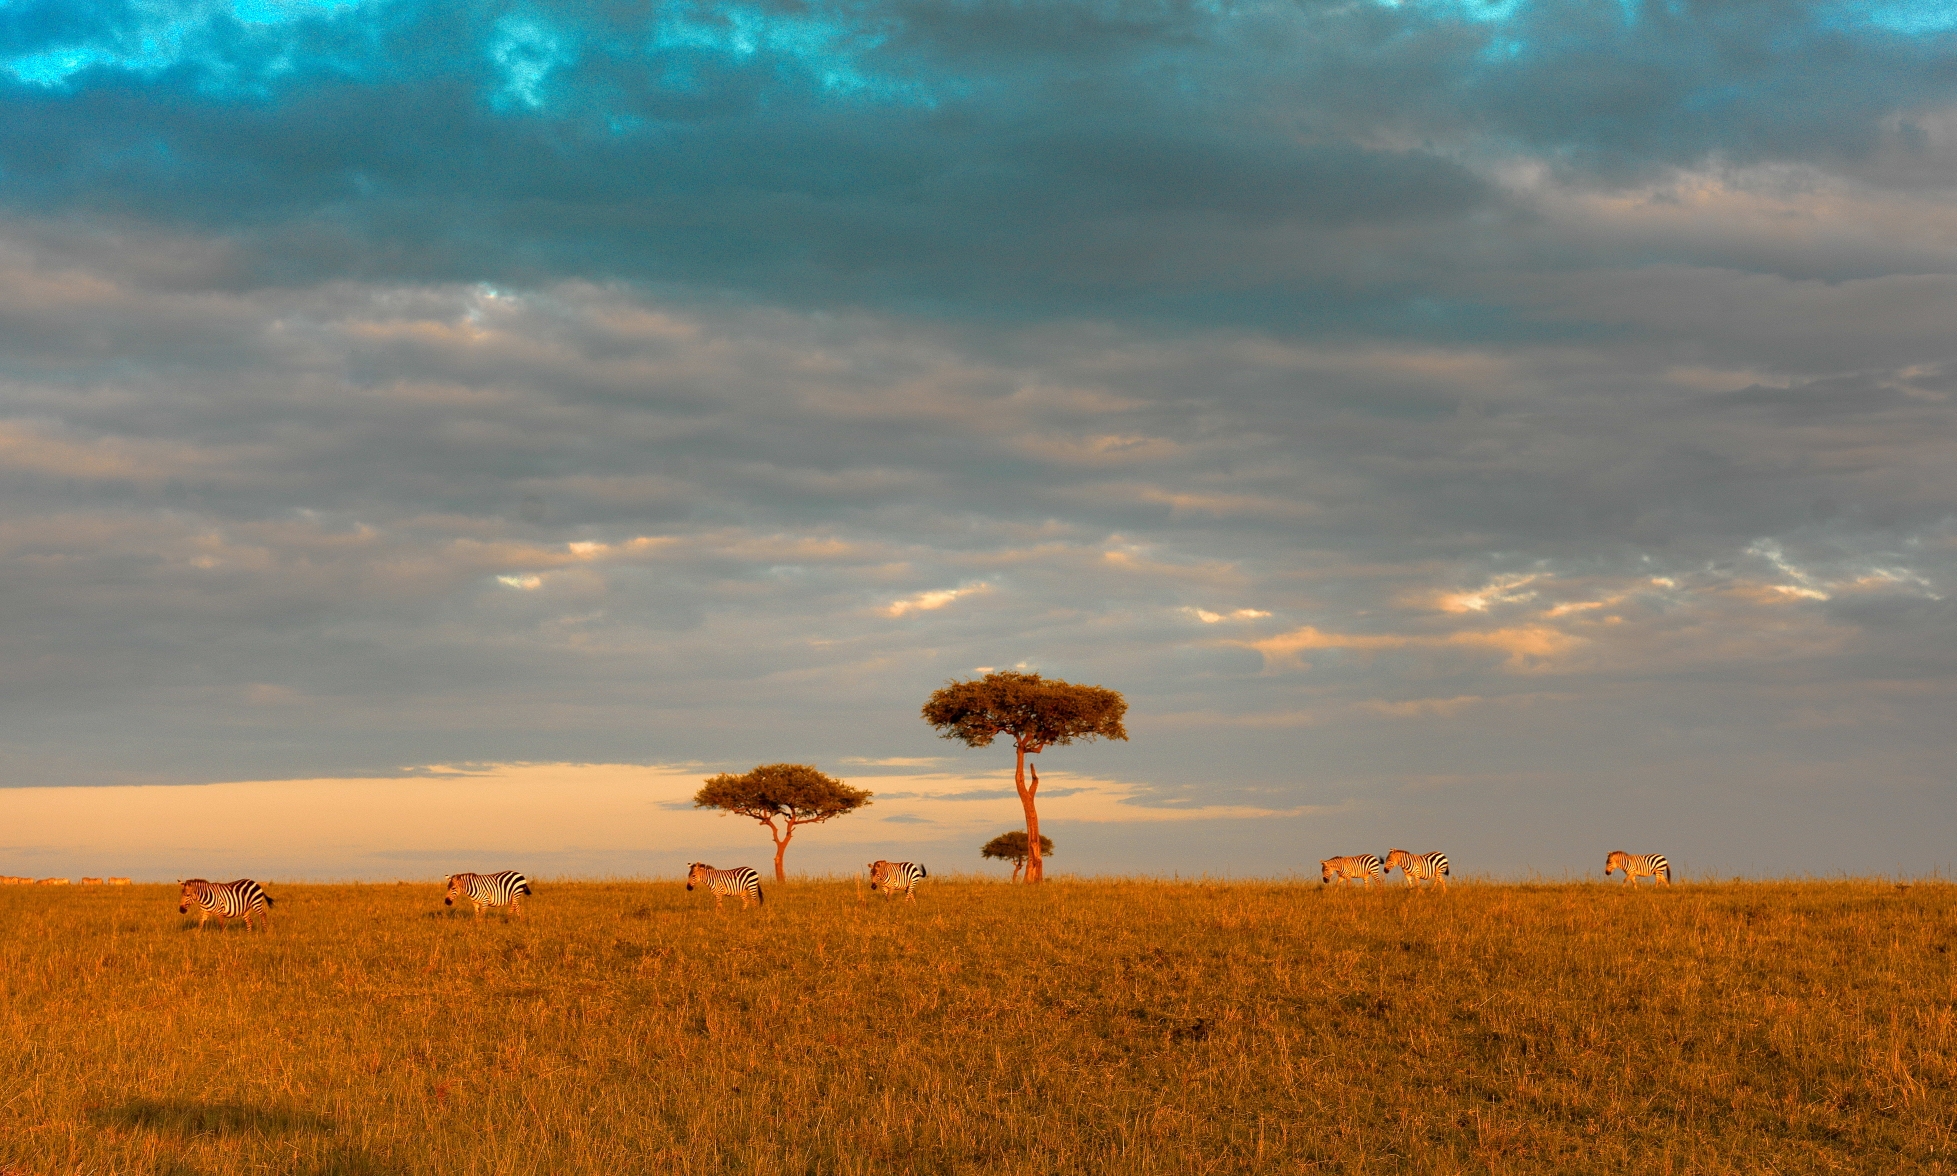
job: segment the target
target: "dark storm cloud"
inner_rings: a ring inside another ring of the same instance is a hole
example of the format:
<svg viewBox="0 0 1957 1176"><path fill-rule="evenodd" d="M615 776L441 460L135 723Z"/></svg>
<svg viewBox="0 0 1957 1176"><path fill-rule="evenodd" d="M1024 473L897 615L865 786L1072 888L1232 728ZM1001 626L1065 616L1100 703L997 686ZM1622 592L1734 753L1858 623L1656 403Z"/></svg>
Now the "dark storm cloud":
<svg viewBox="0 0 1957 1176"><path fill-rule="evenodd" d="M1468 297L1446 274L1486 268L1476 240L1528 205L1491 183L1482 163L1515 152L1605 185L1704 161L1817 163L1875 173L1948 152L1916 119L1952 97L1949 31L1897 32L1908 11L1781 3L1733 5L1479 4L1146 5L669 5L658 7L370 4L261 24L198 8L170 22L148 7L10 7L5 37L19 80L5 91L0 147L8 200L19 210L94 211L216 231L243 244L254 279L299 282L325 275L530 281L561 275L697 283L801 301L978 306L1015 315L1069 308L1273 322L1288 329L1364 322L1412 332L1495 330L1500 292Z"/></svg>

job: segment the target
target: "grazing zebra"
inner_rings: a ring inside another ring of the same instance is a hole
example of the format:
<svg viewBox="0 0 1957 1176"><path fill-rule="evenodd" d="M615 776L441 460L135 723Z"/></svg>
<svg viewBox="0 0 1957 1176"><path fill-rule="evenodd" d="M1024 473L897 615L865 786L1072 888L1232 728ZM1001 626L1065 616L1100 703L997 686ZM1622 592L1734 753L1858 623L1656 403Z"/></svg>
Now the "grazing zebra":
<svg viewBox="0 0 1957 1176"><path fill-rule="evenodd" d="M1658 884L1669 886L1671 882L1671 867L1667 858L1661 854L1632 855L1622 851L1614 851L1607 855L1605 875L1609 877L1616 870L1623 870L1625 885L1633 885L1637 878L1649 876Z"/></svg>
<svg viewBox="0 0 1957 1176"><path fill-rule="evenodd" d="M80 880L80 884L86 886L103 884L103 879L99 877L84 877Z"/></svg>
<svg viewBox="0 0 1957 1176"><path fill-rule="evenodd" d="M202 879L181 881L179 914L187 914L193 904L199 908L199 930L213 914L218 918L221 930L227 918L242 917L249 932L253 928L252 918L255 912L269 926L269 908L273 901L256 882L250 879L241 879L227 883L212 883Z"/></svg>
<svg viewBox="0 0 1957 1176"><path fill-rule="evenodd" d="M721 908L724 897L739 894L744 910L752 903L764 903L758 872L748 866L718 871L706 863L691 863L686 885L688 892L702 885L713 895L717 910Z"/></svg>
<svg viewBox="0 0 1957 1176"><path fill-rule="evenodd" d="M453 906L457 898L466 897L473 903L476 917L480 918L488 906L509 906L514 914L521 914L521 897L535 893L524 875L515 871L503 871L492 874L461 873L445 877L446 892L443 905Z"/></svg>
<svg viewBox="0 0 1957 1176"><path fill-rule="evenodd" d="M871 890L875 891L881 888L888 896L901 890L909 901L915 901L915 888L918 882L928 876L924 866L910 862L892 862L883 859L869 864Z"/></svg>
<svg viewBox="0 0 1957 1176"><path fill-rule="evenodd" d="M1384 871L1389 873L1396 868L1401 869L1406 886L1415 886L1421 880L1429 880L1444 891L1449 873L1449 861L1445 854L1437 851L1417 856L1401 849L1391 849L1384 861Z"/></svg>
<svg viewBox="0 0 1957 1176"><path fill-rule="evenodd" d="M131 879L128 877L109 877L106 881L107 885L114 886L124 886L131 885Z"/></svg>
<svg viewBox="0 0 1957 1176"><path fill-rule="evenodd" d="M1383 884L1383 862L1377 855L1367 854L1343 856L1321 861L1322 881L1327 884L1342 880L1357 881L1363 886L1369 886L1376 881Z"/></svg>

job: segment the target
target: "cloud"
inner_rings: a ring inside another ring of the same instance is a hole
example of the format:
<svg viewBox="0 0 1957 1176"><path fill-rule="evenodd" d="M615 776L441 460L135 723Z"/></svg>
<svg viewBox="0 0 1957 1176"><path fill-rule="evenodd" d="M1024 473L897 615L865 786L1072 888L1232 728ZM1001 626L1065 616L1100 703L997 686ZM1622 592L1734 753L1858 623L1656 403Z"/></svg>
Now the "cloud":
<svg viewBox="0 0 1957 1176"><path fill-rule="evenodd" d="M954 589L929 590L891 603L882 610L884 615L891 617L901 617L914 612L936 611L966 597L983 594L992 591L989 584L982 582Z"/></svg>
<svg viewBox="0 0 1957 1176"><path fill-rule="evenodd" d="M1266 639L1239 643L1264 655L1267 666L1307 668L1298 656L1303 651L1321 649L1369 653L1413 648L1489 650L1506 655L1503 663L1508 670L1538 670L1550 667L1558 657L1580 645L1585 639L1544 626L1479 630L1463 630L1437 635L1324 633L1309 625L1291 632Z"/></svg>
<svg viewBox="0 0 1957 1176"><path fill-rule="evenodd" d="M13 24L0 60L10 208L199 227L233 243L235 264L271 283L339 277L532 283L566 276L742 289L776 303L982 306L995 313L1119 314L1216 323L1314 318L1390 329L1474 336L1485 316L1447 276L1503 267L1514 254L1469 243L1617 223L1625 235L1586 238L1636 264L1651 240L1676 253L1681 208L1702 212L1684 236L1712 254L1743 247L1713 240L1719 216L1747 222L1741 237L1784 236L1819 207L1799 192L1669 177L1816 171L1886 193L1942 183L1957 98L1944 65L1955 30L1823 2L1623 14L1576 4L1247 5L1218 9L1079 4L950 10L919 3L655 5L649 13L567 1L461 12L418 0L235 19L224 11L110 6ZM1128 461L1181 439L1120 429L1070 443L1025 442L1051 461ZM1771 216L1744 216L1744 200L1778 202ZM427 232L424 210L440 207L442 232Z"/></svg>
<svg viewBox="0 0 1957 1176"><path fill-rule="evenodd" d="M1245 621L1266 618L1272 615L1269 611L1246 608L1239 608L1226 613L1218 613L1192 607L1185 607L1183 611L1205 624L1215 624L1227 621Z"/></svg>
<svg viewBox="0 0 1957 1176"><path fill-rule="evenodd" d="M876 758L855 756L842 758L839 762L849 765L880 767L932 767L944 762L943 757L888 757Z"/></svg>

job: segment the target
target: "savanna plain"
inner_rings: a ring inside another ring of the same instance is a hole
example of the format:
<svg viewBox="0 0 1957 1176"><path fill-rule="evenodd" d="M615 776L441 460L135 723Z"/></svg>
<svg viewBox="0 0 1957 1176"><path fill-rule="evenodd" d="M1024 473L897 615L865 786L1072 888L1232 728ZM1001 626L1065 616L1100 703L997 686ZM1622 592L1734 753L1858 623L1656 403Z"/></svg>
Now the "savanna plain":
<svg viewBox="0 0 1957 1176"><path fill-rule="evenodd" d="M1633 892L1605 884L1455 884L1447 893L1335 890L1304 882L1219 884L1060 879L1035 887L932 878L913 903L867 896L849 880L768 886L765 908L720 910L676 882L539 883L523 918L445 910L437 885L276 885L273 931L194 930L169 887L0 890L0 1171L7 1173L307 1174L755 1173L1612 1172L1957 1172L1957 886L1864 881L1696 884Z"/></svg>

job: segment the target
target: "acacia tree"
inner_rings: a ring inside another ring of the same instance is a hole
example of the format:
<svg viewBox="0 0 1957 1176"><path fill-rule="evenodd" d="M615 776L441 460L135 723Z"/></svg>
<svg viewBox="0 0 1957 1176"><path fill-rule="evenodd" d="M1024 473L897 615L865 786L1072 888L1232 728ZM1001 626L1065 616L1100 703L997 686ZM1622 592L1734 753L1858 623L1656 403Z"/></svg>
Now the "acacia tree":
<svg viewBox="0 0 1957 1176"><path fill-rule="evenodd" d="M1000 734L1012 737L1016 756L1015 786L1024 808L1028 848L1024 880L1029 884L1043 880L1036 797L1039 782L1035 770L1029 787L1026 757L1078 739L1128 739L1122 721L1127 705L1120 693L1097 686L1081 686L1027 672L995 671L975 680L953 681L936 691L922 709L923 718L944 736L974 747L989 746Z"/></svg>
<svg viewBox="0 0 1957 1176"><path fill-rule="evenodd" d="M744 775L720 774L707 779L694 799L694 807L718 809L754 819L768 828L775 845L774 869L777 883L785 882L784 857L796 827L821 822L846 814L871 803L872 792L851 787L807 764L775 764L758 766Z"/></svg>
<svg viewBox="0 0 1957 1176"><path fill-rule="evenodd" d="M1028 854L1028 837L1023 831L1014 831L998 835L986 843L981 849L982 858L996 860L1011 860L1013 867L1012 881L1017 882ZM1053 841L1042 834L1040 838L1040 852L1042 859L1054 853Z"/></svg>

